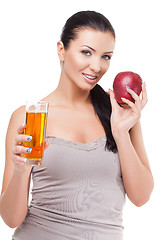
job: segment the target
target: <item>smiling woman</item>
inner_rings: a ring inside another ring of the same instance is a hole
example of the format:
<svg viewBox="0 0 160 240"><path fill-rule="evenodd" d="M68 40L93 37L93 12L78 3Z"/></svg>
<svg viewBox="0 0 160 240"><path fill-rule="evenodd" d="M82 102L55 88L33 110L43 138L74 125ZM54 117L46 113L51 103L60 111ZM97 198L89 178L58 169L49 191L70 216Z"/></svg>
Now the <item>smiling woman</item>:
<svg viewBox="0 0 160 240"><path fill-rule="evenodd" d="M68 77L80 84L79 77L85 76L85 79L94 80L90 82L94 84L91 86L88 85L89 89L94 87L109 68L110 60L113 53L114 47L114 43L115 41L113 35L109 32L102 32L92 29L87 29L79 31L77 38L73 41L69 48L65 49L63 42L61 41L58 42L58 51L60 58L61 62L64 61L64 65L63 66L65 71L68 75ZM88 44L81 45L85 42Z"/></svg>
<svg viewBox="0 0 160 240"><path fill-rule="evenodd" d="M30 138L22 133L26 125L21 125L23 121L25 110L23 106L18 109L12 114L6 137L6 160L2 192L0 200L0 213L6 224L12 228L17 227L11 240L20 240L49 239L64 240L71 239L78 240L82 239L91 240L95 239L102 240L123 240L123 225L122 214L125 201L125 192L136 206L140 206L147 202L153 189L153 180L143 142L140 124L139 120L142 108L147 103L147 97L145 85L142 86L143 103L136 93L129 89L128 91L135 101L128 109L124 109L118 105L112 91L106 93L98 83L103 75L107 72L114 49L115 41L115 35L114 30L108 19L99 13L92 11L83 11L75 14L68 19L63 29L61 37L57 44L58 55L61 62L61 73L58 86L52 93L42 100L49 102L47 131L45 145L45 152L42 166L27 166L22 155L27 149L20 144ZM33 180L32 199L28 208L28 200L31 175Z"/></svg>
<svg viewBox="0 0 160 240"><path fill-rule="evenodd" d="M58 42L58 52L61 62L64 62L62 67L64 70L61 75L65 73L65 80L64 82L64 78L60 78L59 88L67 84L67 77L75 83L79 87L78 92L74 91L77 96L81 94L82 88L89 98L89 102L93 103L94 110L102 124L107 137L106 146L109 149L116 151L116 145L111 132L110 121L111 107L109 99L109 95L97 84L102 77L107 71L109 67L111 57L112 57L115 45L115 33L113 28L109 21L102 14L91 11L83 11L74 15L68 19L63 29L61 36L61 41ZM102 108L106 113L106 115L103 115ZM84 85L84 79L87 84ZM65 89L68 89L67 85Z"/></svg>

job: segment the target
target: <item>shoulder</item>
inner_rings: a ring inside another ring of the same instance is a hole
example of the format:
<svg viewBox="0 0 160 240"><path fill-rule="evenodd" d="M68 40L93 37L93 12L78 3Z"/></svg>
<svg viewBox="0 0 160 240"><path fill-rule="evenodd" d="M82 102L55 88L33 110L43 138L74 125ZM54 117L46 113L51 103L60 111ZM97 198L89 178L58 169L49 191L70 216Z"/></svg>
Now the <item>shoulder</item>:
<svg viewBox="0 0 160 240"><path fill-rule="evenodd" d="M7 136L6 136L7 138L9 134L9 138L11 133L15 135L17 132L17 128L22 124L25 122L25 106L20 106L22 107L17 108L12 114L10 118L10 119L7 131Z"/></svg>
<svg viewBox="0 0 160 240"><path fill-rule="evenodd" d="M13 112L11 117L21 117L25 112L25 105L21 106L18 108Z"/></svg>
<svg viewBox="0 0 160 240"><path fill-rule="evenodd" d="M15 110L12 114L10 120L12 122L20 124L24 122L25 118L25 105L24 105L20 107Z"/></svg>

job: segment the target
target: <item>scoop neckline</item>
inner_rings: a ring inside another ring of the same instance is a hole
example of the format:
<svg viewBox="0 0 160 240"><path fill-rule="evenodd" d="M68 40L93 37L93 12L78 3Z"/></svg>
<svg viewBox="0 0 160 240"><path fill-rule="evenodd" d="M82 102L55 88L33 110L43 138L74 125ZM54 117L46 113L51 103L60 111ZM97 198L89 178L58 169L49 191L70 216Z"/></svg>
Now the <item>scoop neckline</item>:
<svg viewBox="0 0 160 240"><path fill-rule="evenodd" d="M100 140L105 137L107 136L105 135L103 135L91 141L85 143L76 141L74 141L62 138L54 136L46 136L46 139L50 139L51 138L59 140L66 142L70 142L76 144L84 144L84 145L99 141Z"/></svg>
<svg viewBox="0 0 160 240"><path fill-rule="evenodd" d="M103 135L89 142L84 143L80 142L76 142L71 140L64 139L59 137L53 136L46 136L46 140L49 140L50 144L54 144L55 143L60 145L64 145L65 146L79 149L84 150L88 150L88 151L96 149L97 147L105 143L106 141L106 135Z"/></svg>

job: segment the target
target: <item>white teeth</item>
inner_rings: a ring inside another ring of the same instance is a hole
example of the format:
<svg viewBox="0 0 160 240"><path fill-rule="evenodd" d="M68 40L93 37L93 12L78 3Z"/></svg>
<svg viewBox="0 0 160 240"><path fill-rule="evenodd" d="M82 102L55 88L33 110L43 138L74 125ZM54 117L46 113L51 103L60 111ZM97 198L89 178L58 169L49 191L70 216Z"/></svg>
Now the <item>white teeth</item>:
<svg viewBox="0 0 160 240"><path fill-rule="evenodd" d="M91 76L84 74L87 78L94 80L96 77Z"/></svg>

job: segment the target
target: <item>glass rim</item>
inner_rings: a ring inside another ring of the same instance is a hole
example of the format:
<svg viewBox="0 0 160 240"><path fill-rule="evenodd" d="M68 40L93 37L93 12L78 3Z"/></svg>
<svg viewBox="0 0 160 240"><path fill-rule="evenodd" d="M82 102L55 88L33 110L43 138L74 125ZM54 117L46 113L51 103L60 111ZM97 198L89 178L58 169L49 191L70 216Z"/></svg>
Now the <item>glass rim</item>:
<svg viewBox="0 0 160 240"><path fill-rule="evenodd" d="M46 101L44 101L30 100L26 100L26 105L31 103L35 105L36 103L38 105L43 104L48 105L50 103Z"/></svg>

